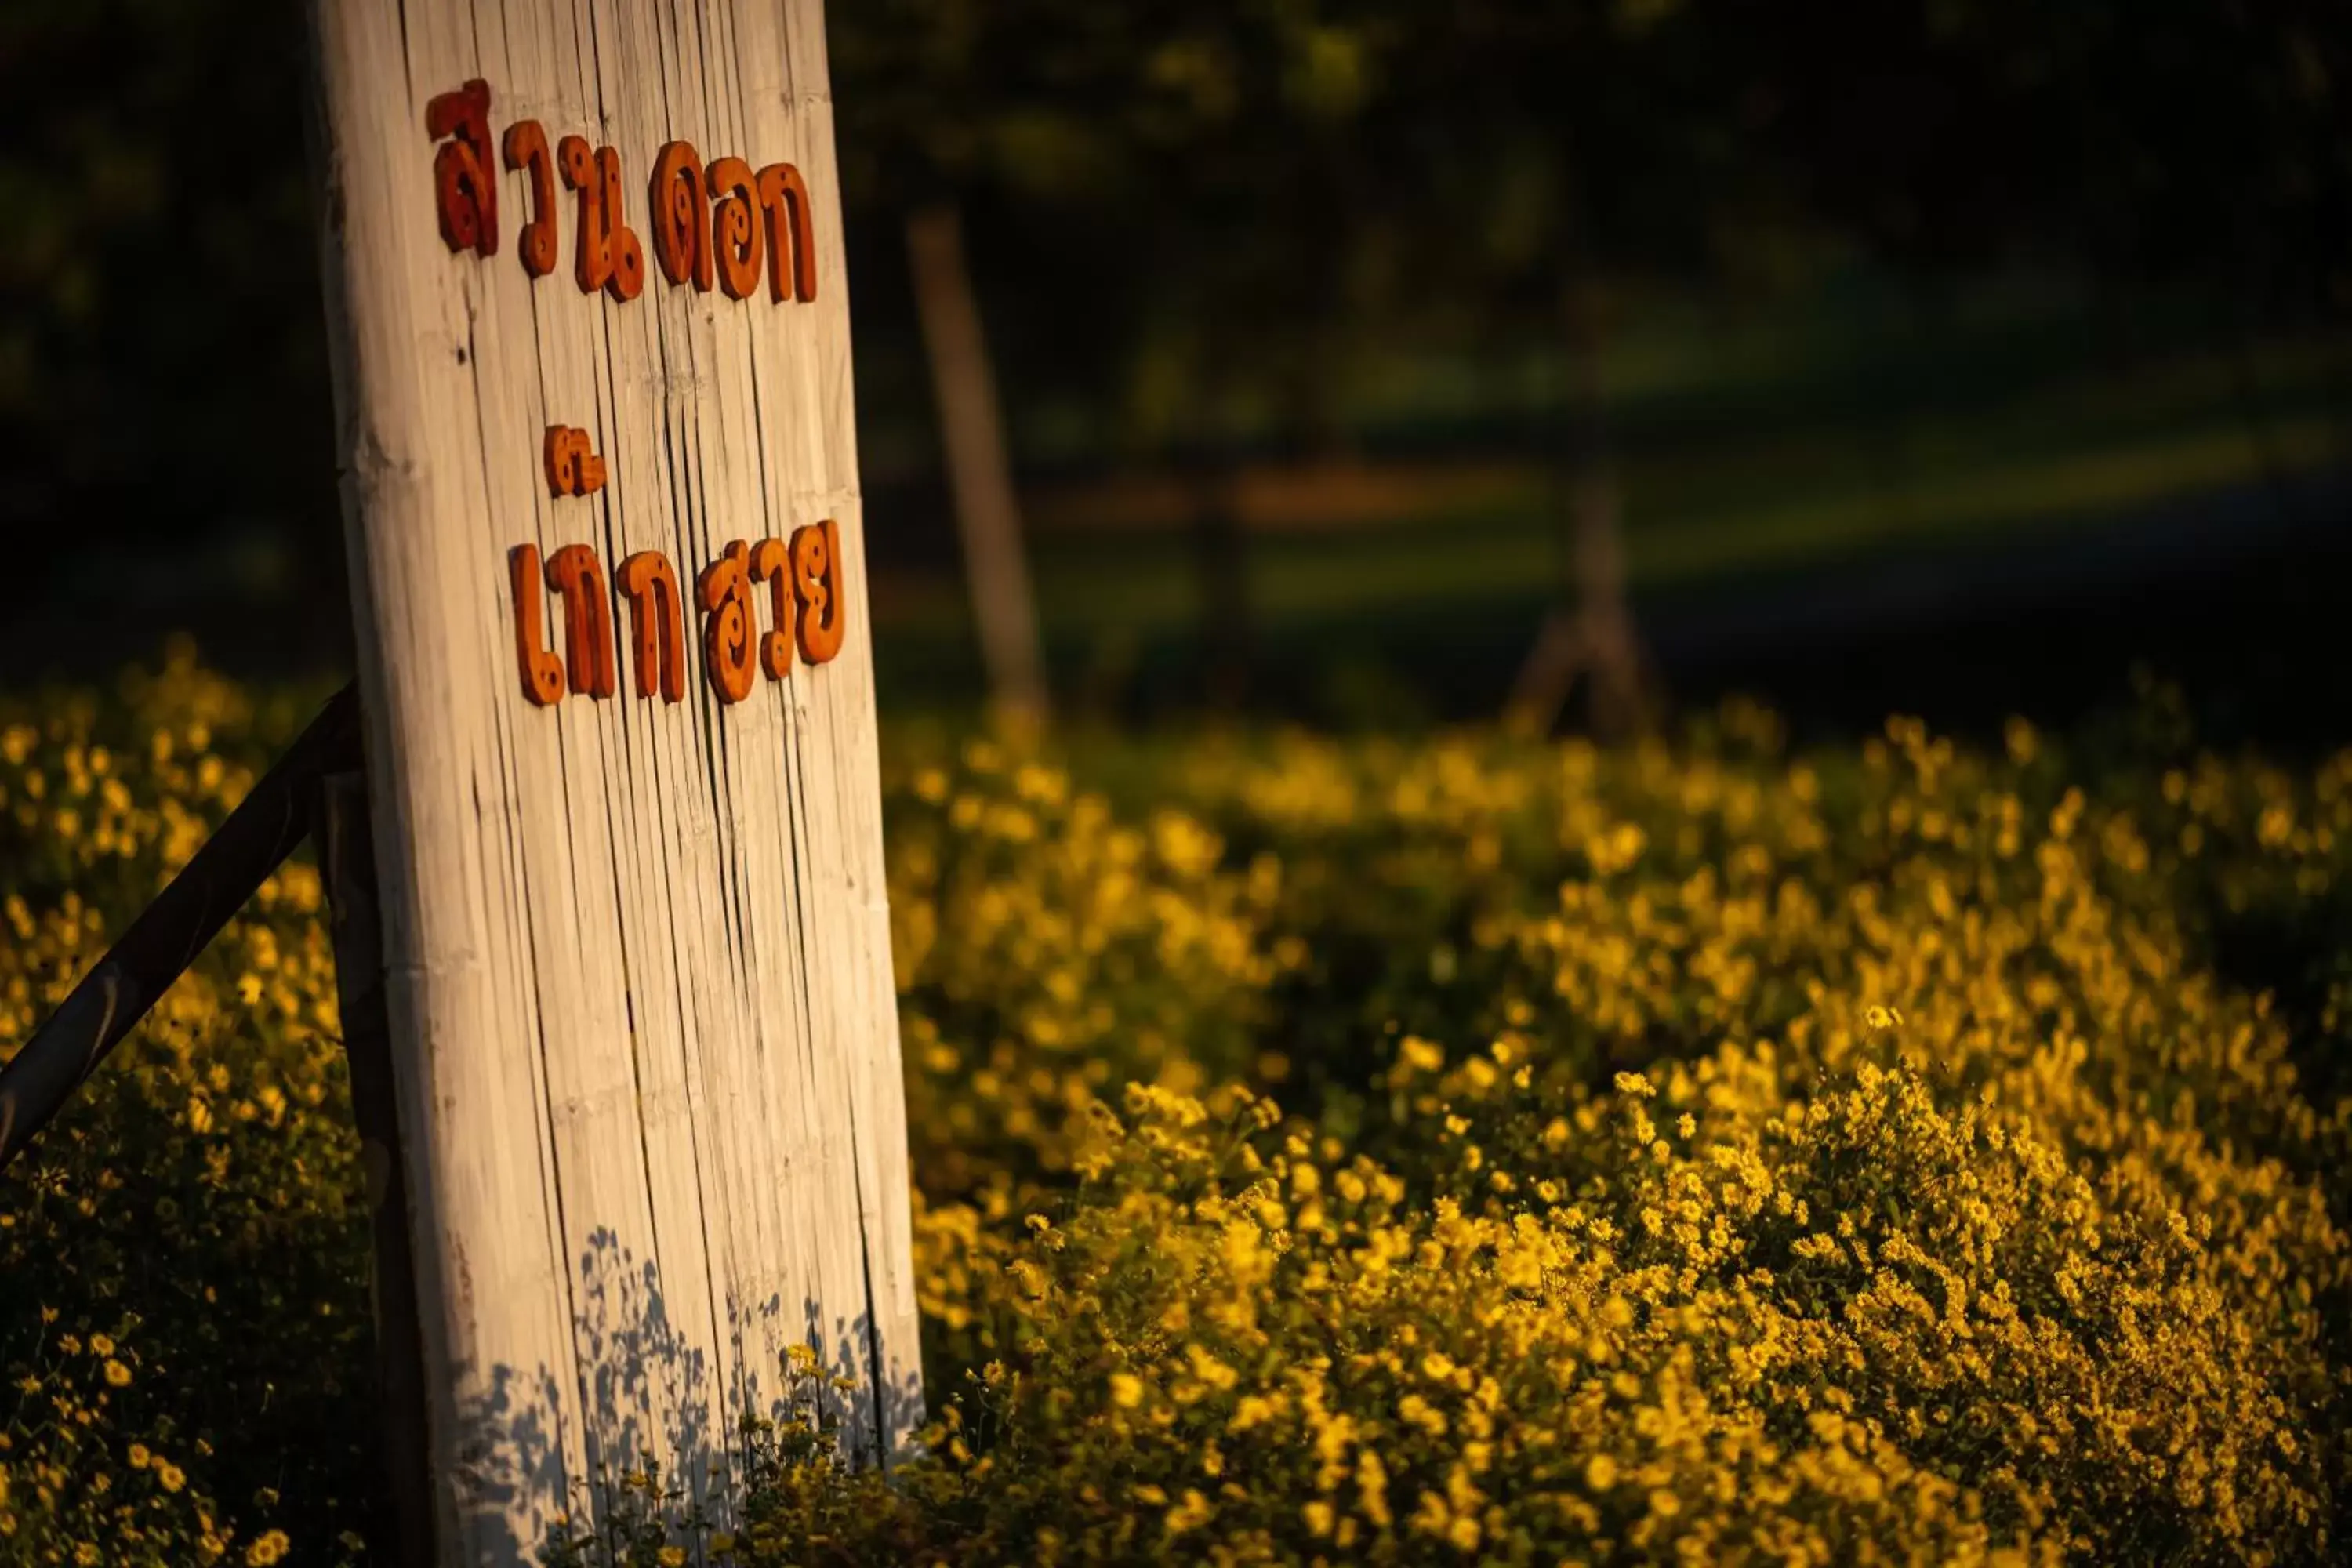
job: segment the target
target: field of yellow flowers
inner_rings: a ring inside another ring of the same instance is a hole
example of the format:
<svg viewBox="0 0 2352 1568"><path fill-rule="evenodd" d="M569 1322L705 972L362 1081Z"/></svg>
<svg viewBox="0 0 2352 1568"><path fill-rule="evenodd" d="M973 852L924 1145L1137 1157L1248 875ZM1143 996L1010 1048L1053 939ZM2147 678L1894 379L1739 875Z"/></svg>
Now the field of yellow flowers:
<svg viewBox="0 0 2352 1568"><path fill-rule="evenodd" d="M750 1489L723 1532L667 1516L659 1477L626 1484L595 1540L549 1542L551 1562L887 1563L2330 1562L2352 1528L2352 754L2294 769L2155 742L2078 755L2021 724L1980 752L1899 721L1859 748L1791 755L1767 714L1732 706L1669 743L1612 751L1461 733L1410 742L1254 732L1161 741L1072 737L1049 752L911 726L886 736L889 842L933 1432L889 1481L840 1463L820 1415L748 1433ZM362 1563L376 1520L363 1210L314 871L281 872L0 1190L0 1560L38 1563ZM308 715L302 697L243 690L183 658L119 688L0 706L0 1054L27 1033Z"/></svg>

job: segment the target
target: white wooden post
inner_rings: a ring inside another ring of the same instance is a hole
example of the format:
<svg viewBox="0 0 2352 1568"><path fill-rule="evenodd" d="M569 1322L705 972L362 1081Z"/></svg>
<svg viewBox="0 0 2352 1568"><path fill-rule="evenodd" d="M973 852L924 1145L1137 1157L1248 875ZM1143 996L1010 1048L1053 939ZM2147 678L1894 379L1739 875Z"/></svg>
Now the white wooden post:
<svg viewBox="0 0 2352 1568"><path fill-rule="evenodd" d="M885 894L845 278L821 0L313 0L326 270L398 1126L415 1260L439 1562L523 1563L583 1482L656 1459L701 1497L722 1500L740 1417L779 1408L787 1348L805 1343L857 1388L836 1405L866 1452L894 1450L920 1414L902 1093ZM657 558L674 578L683 637L667 663Z"/></svg>

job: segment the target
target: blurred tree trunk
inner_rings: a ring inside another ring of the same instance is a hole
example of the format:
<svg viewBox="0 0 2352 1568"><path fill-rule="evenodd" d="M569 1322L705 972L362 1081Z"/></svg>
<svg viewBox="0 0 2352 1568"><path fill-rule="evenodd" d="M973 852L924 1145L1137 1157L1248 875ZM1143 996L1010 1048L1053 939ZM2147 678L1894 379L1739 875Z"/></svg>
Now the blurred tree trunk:
<svg viewBox="0 0 2352 1568"><path fill-rule="evenodd" d="M2288 459L2278 439L2263 379L2260 359L2267 317L2268 282L2259 268L2249 263L2247 281L2237 289L2227 320L2231 400L2255 462L2275 521L2289 525L2300 520Z"/></svg>
<svg viewBox="0 0 2352 1568"><path fill-rule="evenodd" d="M1192 546L1199 589L1206 694L1211 708L1226 711L1237 710L1247 700L1255 649L1237 463L1212 443L1204 442L1197 454L1190 481Z"/></svg>
<svg viewBox="0 0 2352 1568"><path fill-rule="evenodd" d="M1553 606L1520 670L1504 714L1507 725L1527 733L1547 734L1557 721L1580 674L1588 679L1592 729L1602 738L1614 739L1646 729L1653 718L1648 672L1628 603L1622 531L1622 501L1615 467L1608 447L1598 283L1580 255L1570 266L1561 302L1567 386L1563 450L1573 596Z"/></svg>
<svg viewBox="0 0 2352 1568"><path fill-rule="evenodd" d="M1037 621L997 396L956 208L942 205L918 209L906 219L911 276L932 376L953 503L966 565L974 620L992 701L1008 714L1040 723L1049 716Z"/></svg>

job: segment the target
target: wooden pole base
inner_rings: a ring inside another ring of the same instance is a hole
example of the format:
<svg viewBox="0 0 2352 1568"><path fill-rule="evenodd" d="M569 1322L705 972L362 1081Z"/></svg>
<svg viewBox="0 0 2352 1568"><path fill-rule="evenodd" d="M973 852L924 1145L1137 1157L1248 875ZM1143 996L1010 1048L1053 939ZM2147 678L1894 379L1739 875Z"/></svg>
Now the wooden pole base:
<svg viewBox="0 0 2352 1568"><path fill-rule="evenodd" d="M320 783L315 841L330 907L339 1004L373 1231L371 1303L376 1330L378 1374L390 1516L378 1531L400 1568L431 1568L435 1553L419 1304L400 1142L384 983L383 935L364 773L329 773Z"/></svg>

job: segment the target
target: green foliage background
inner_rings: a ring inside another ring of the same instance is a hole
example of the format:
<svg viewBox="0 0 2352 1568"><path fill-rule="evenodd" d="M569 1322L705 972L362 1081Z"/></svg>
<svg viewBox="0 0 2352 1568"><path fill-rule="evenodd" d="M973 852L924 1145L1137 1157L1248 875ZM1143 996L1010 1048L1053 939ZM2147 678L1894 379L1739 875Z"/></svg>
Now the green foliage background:
<svg viewBox="0 0 2352 1568"><path fill-rule="evenodd" d="M1746 445L1813 455L1764 493L1780 500L1824 482L1819 451L1909 412L1933 420L1977 367L1970 289L2017 271L2092 298L2023 328L2126 405L2150 372L2116 344L2221 346L2337 336L2352 254L2352 34L2338 5L2295 0L2252 15L2192 0L2045 9L1987 0L1923 0L1848 15L1786 1L1229 0L1211 7L1034 0L870 0L830 8L867 485L911 577L951 577L954 560L900 225L929 203L961 206L1024 479L1195 470L1332 453L1547 461L1559 444L1559 298L1569 283L1601 292L1612 398L1654 383L1654 326L1692 313L1669 348L1700 367L1664 408L1622 410L1630 445L1656 444L1660 468L1746 484ZM0 523L27 600L0 633L10 663L97 680L194 619L218 658L277 676L349 659L306 138L301 0L16 0L0 26ZM1556 571L1543 499L1521 495L1474 585L1487 603ZM1095 657L1082 608L1100 595L1078 550L1045 587L1056 668ZM1832 498L1841 548L1901 532L1899 510L1866 486ZM905 678L911 691L969 662L951 588L913 617L953 646ZM1627 468L1635 539L1687 509L1637 464ZM2315 436L2305 373L2294 367L2281 462L2341 445ZM1792 338L1759 384L1727 340L1756 325ZM2030 497L1974 510L2045 512L2071 493L2068 476L2022 475ZM1909 350L1842 368L1841 333L1905 344ZM2011 364L1992 395L2005 405L2051 384L2038 369ZM2172 482L2150 464L2105 507L2137 504ZM1784 416L1827 384L1846 402L1798 429ZM1390 540L1339 574L1380 577ZM2203 405L2197 438L2243 408ZM1721 526L1780 531L1769 507ZM1286 618L1280 561L1267 620Z"/></svg>

